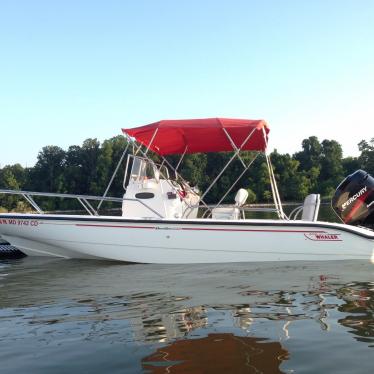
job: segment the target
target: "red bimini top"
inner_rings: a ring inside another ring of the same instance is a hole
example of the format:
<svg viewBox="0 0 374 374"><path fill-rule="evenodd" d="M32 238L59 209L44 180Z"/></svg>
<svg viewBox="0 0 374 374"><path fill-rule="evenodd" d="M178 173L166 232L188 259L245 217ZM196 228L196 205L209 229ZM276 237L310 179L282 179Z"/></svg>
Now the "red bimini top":
<svg viewBox="0 0 374 374"><path fill-rule="evenodd" d="M161 155L181 154L186 153L203 153L212 152L235 151L230 138L237 148L241 148L241 150L260 151L265 151L267 143L269 128L264 120L231 119L223 118L208 118L206 119L170 120L164 120L147 125L130 129L122 129L122 131L153 151Z"/></svg>

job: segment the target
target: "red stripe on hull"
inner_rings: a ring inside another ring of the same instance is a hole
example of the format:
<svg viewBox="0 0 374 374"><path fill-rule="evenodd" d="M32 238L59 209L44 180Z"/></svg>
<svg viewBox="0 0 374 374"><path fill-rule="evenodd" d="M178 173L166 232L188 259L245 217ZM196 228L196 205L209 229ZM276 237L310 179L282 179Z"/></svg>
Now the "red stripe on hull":
<svg viewBox="0 0 374 374"><path fill-rule="evenodd" d="M75 226L84 227L98 227L115 228L131 228L148 229L155 229L155 227L143 226L127 226L109 225L108 225L90 224L75 224Z"/></svg>
<svg viewBox="0 0 374 374"><path fill-rule="evenodd" d="M235 229L213 228L195 228L185 227L177 228L148 226L128 226L110 225L88 224L75 224L75 226L84 227L91 227L114 228L137 229L160 229L173 230L196 231L214 231L237 232L261 232L284 233L326 233L325 231L307 230L308 231L302 230L304 231L298 230L287 230L265 229Z"/></svg>

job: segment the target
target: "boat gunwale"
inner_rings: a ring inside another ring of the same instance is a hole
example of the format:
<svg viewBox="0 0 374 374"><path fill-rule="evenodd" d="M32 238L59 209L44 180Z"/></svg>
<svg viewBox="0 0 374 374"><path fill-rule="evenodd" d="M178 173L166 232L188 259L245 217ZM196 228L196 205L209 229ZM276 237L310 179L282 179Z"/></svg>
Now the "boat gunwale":
<svg viewBox="0 0 374 374"><path fill-rule="evenodd" d="M19 214L0 213L0 219L21 219L32 220L63 221L103 222L112 223L127 223L150 224L190 225L221 226L252 226L301 227L332 228L353 234L368 239L374 240L374 231L367 228L350 226L341 223L317 221L303 221L299 220L295 221L262 219L230 220L198 219L174 219L176 220L149 218L150 219L138 218L131 218L111 216L92 216L70 215L36 214L31 214L17 213Z"/></svg>

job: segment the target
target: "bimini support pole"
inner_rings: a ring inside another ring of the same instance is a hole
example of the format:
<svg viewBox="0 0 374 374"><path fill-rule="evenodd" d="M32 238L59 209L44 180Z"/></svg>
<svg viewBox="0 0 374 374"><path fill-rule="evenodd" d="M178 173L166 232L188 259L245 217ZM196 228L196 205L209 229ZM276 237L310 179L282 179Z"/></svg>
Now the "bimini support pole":
<svg viewBox="0 0 374 374"><path fill-rule="evenodd" d="M130 145L129 141L127 141L127 145L124 150L118 163L109 182L107 187L102 197L104 198L106 197L109 190L121 164L123 160ZM104 200L100 200L100 201L97 207L97 210L98 212Z"/></svg>
<svg viewBox="0 0 374 374"><path fill-rule="evenodd" d="M216 177L211 184L210 184L201 197L201 200L205 197L210 190L222 175L227 168L231 163L239 154L241 150L249 140L253 134L256 130L256 128L254 128L249 134L243 142L239 148L235 147L236 149L233 155L221 171Z"/></svg>
<svg viewBox="0 0 374 374"><path fill-rule="evenodd" d="M270 157L267 153L267 141L266 134L264 129L263 127L263 132L264 140L266 145L265 154L265 158L266 158L269 175L272 192L274 202L277 212L279 218L284 219L288 219L288 218L283 211L282 205L274 173L270 158Z"/></svg>
<svg viewBox="0 0 374 374"><path fill-rule="evenodd" d="M271 165L268 156L265 150L265 155L267 166L268 171L269 175L270 183L272 194L273 199L276 210L279 218L282 218L281 215L278 199L276 194L275 189L274 182L270 166Z"/></svg>
<svg viewBox="0 0 374 374"><path fill-rule="evenodd" d="M238 149L236 145L226 129L224 128L221 129L224 131L224 132L229 141L230 141L231 145L232 146L234 151L237 151ZM239 152L238 155L238 157L242 164L244 168L246 168L246 164L245 163L240 156Z"/></svg>
<svg viewBox="0 0 374 374"><path fill-rule="evenodd" d="M179 160L176 166L177 167L172 167L174 166L170 164L166 158L167 157L161 156L162 160L162 165L165 163L171 168L175 175L176 180L178 177L184 181L184 180L181 176L177 171L180 165L183 160L188 148L188 146L186 146L184 151Z"/></svg>
<svg viewBox="0 0 374 374"><path fill-rule="evenodd" d="M148 145L146 150L144 154L146 155L148 152L158 132L158 128L156 128Z"/></svg>
<svg viewBox="0 0 374 374"><path fill-rule="evenodd" d="M260 153L257 153L255 157L252 159L248 165L246 165L243 171L231 186L226 192L213 209L217 208L223 201L226 197L232 190L243 176L249 169L253 163L257 158Z"/></svg>
<svg viewBox="0 0 374 374"><path fill-rule="evenodd" d="M138 154L139 150L145 157L148 152L154 140L156 135L157 135L158 129L159 128L156 128L149 143L148 144L145 152L144 153L141 149L143 145L144 144L139 143L139 145L136 150L137 151L133 152L134 156ZM133 146L135 146L135 142L133 142Z"/></svg>
<svg viewBox="0 0 374 374"><path fill-rule="evenodd" d="M176 173L178 169L187 151L188 147L187 144L185 148L185 149L178 162L174 170L175 170Z"/></svg>

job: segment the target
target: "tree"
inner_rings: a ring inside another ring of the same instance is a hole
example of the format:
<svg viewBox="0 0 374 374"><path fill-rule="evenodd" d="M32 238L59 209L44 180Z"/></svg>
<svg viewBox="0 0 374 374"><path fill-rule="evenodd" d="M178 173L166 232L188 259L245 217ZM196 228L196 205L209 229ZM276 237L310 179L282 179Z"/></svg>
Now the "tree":
<svg viewBox="0 0 374 374"><path fill-rule="evenodd" d="M20 185L17 180L12 170L13 166L5 166L0 172L0 188L5 189L16 190L20 190ZM7 211L16 208L19 198L13 195L1 195L0 202L0 207L5 207Z"/></svg>
<svg viewBox="0 0 374 374"><path fill-rule="evenodd" d="M86 139L81 146L70 146L64 157L64 174L65 178L62 188L66 192L80 194L99 194L98 179L98 160L100 153L100 142L96 139Z"/></svg>
<svg viewBox="0 0 374 374"><path fill-rule="evenodd" d="M359 157L359 161L362 169L363 169L372 175L374 175L374 138L373 138L368 142L364 140L363 140L358 144L359 150L362 153Z"/></svg>
<svg viewBox="0 0 374 374"><path fill-rule="evenodd" d="M314 167L315 168L319 168L323 149L317 137L312 136L302 141L302 151L295 154L294 157L300 164L300 169L307 171Z"/></svg>
<svg viewBox="0 0 374 374"><path fill-rule="evenodd" d="M192 154L190 155L186 155L184 159L180 169L180 173L185 180L189 181L192 185L197 186L201 189L205 179L207 164L207 154Z"/></svg>
<svg viewBox="0 0 374 374"><path fill-rule="evenodd" d="M320 186L320 191L323 195L327 196L331 196L334 191L343 178L344 176L343 172L342 159L342 150L341 145L337 141L333 140L323 140L322 145L321 170L319 178Z"/></svg>
<svg viewBox="0 0 374 374"><path fill-rule="evenodd" d="M298 186L292 191L293 200L303 200L308 193L320 192L321 188L320 183L320 177L322 165L323 153L323 147L316 136L312 136L302 141L302 146L303 150L294 154L293 159L299 162L299 167L298 172L299 174L291 185L292 186Z"/></svg>
<svg viewBox="0 0 374 374"><path fill-rule="evenodd" d="M32 171L31 177L33 182L32 184L35 190L43 192L63 192L64 188L64 177L66 156L66 152L58 146L47 146L42 148L42 151L38 155L36 164Z"/></svg>
<svg viewBox="0 0 374 374"><path fill-rule="evenodd" d="M127 141L125 137L121 135L115 136L117 137L112 137L109 141L111 145L112 151L112 157L110 170L107 179L105 183L105 187L100 194L103 194L112 175L121 157L127 146ZM110 190L112 196L122 196L124 192L123 188L123 184L124 174L128 156L126 155L123 160L122 164L119 169L113 182L112 186ZM130 150L126 153L129 154Z"/></svg>
<svg viewBox="0 0 374 374"><path fill-rule="evenodd" d="M250 187L256 195L260 200L260 201L264 201L268 202L270 198L269 197L269 192L271 196L270 180L267 165L264 155L260 155L253 163L253 169L249 173Z"/></svg>
<svg viewBox="0 0 374 374"><path fill-rule="evenodd" d="M83 168L82 160L83 152L81 146L74 145L69 147L66 153L65 170L65 192L70 193L82 193L83 180L85 177L85 172Z"/></svg>
<svg viewBox="0 0 374 374"><path fill-rule="evenodd" d="M351 174L357 170L361 168L361 166L359 158L355 157L347 157L342 159L342 163L343 171L344 176L347 176Z"/></svg>
<svg viewBox="0 0 374 374"><path fill-rule="evenodd" d="M90 139L85 140L82 145L82 169L84 170L85 176L84 180L82 182L82 193L86 194L90 194L97 195L102 193L98 185L97 165L100 152L100 142L96 139Z"/></svg>
<svg viewBox="0 0 374 374"><path fill-rule="evenodd" d="M42 150L38 155L36 165L30 170L30 179L28 183L29 189L34 191L62 193L65 192L65 170L66 152L58 146L47 146L42 148ZM50 211L64 207L58 199L53 199L35 198L35 199L44 211Z"/></svg>
<svg viewBox="0 0 374 374"><path fill-rule="evenodd" d="M102 144L96 139L86 139L83 144L70 146L67 151L55 146L44 147L39 153L36 165L31 168L23 168L18 164L5 166L0 172L0 188L31 190L43 192L54 192L97 195L102 195L127 145L127 139L121 135L105 140ZM312 136L302 141L302 150L292 155L279 153L275 150L271 155L276 180L282 200L287 201L299 201L312 192L319 192L326 196L331 195L336 187L345 176L361 168L374 175L374 137L369 141L362 140L359 144L360 156L342 158L342 150L340 144L334 140L323 140L321 144L316 136ZM234 159L209 192L204 200L209 203L217 203L234 183L239 180L223 202L233 203L236 192L239 188L247 189L250 195L248 201L268 202L272 201L269 175L265 155L252 152L242 152L241 157L245 164L253 162L249 170L242 177L243 166L240 160ZM233 155L233 152L186 155L178 170L183 177L204 192ZM46 210L61 209L82 209L76 201L55 199L42 202L41 207ZM123 196L123 178L127 160L125 156L109 191L108 196ZM1 197L0 204L9 210L18 208L18 198ZM180 154L166 157L172 165L176 165L180 158ZM156 162L160 162L160 157L150 152L149 156ZM35 198L39 204L39 199Z"/></svg>
<svg viewBox="0 0 374 374"><path fill-rule="evenodd" d="M247 204L251 204L256 202L257 198L256 194L249 188L247 189L248 195L246 202Z"/></svg>
<svg viewBox="0 0 374 374"><path fill-rule="evenodd" d="M318 167L314 166L316 167L313 167L304 173L305 177L306 177L310 186L309 189L309 193L311 193L318 192L319 188L318 183L319 185L320 166Z"/></svg>

